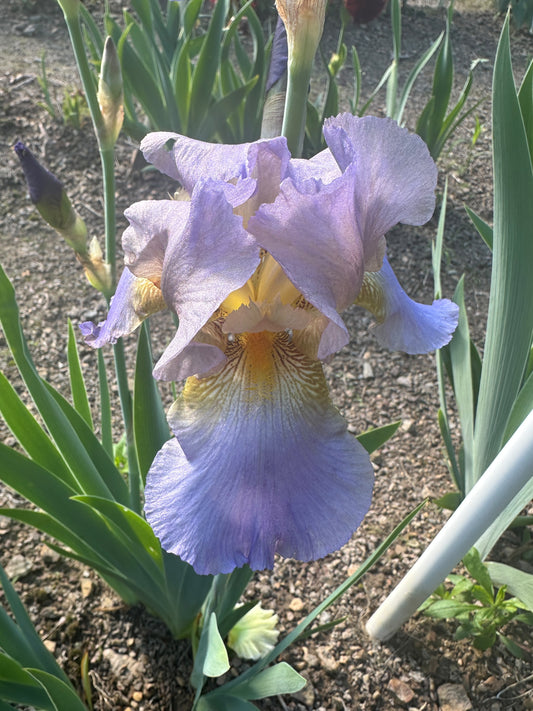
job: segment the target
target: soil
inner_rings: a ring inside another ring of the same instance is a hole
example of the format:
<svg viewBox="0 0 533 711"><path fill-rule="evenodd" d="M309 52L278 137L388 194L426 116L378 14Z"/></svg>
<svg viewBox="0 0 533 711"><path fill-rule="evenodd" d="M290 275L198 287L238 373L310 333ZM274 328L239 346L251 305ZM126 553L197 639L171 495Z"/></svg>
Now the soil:
<svg viewBox="0 0 533 711"><path fill-rule="evenodd" d="M78 130L51 117L42 106L43 96L37 80L41 55L44 50L53 100L60 102L64 91L75 92L78 83L62 15L53 0L2 0L3 21L0 25L0 183L0 261L14 282L31 351L41 374L68 395L68 375L65 352L67 317L75 323L104 318L105 306L98 294L86 283L68 247L41 220L28 200L22 173L12 147L20 139L65 183L72 200L95 236L103 233L98 150L87 121ZM339 626L291 647L283 657L309 680L300 694L257 702L258 708L329 711L406 709L424 711L533 709L531 640L529 629L517 625L505 631L524 647L524 658L518 661L500 643L482 654L467 641L453 641L454 624L415 616L386 644L372 644L363 625L443 525L448 515L430 502L376 566L319 620L346 617ZM396 436L373 456L376 478L373 504L362 526L342 550L312 564L278 559L274 570L256 574L245 595L278 612L283 635L350 574L423 497L438 497L451 489L436 418L438 399L433 354L416 357L382 351L368 328L372 319L355 307L345 315L353 340L326 367L333 398L354 433L399 419L404 421ZM40 634L81 693L80 660L88 652L95 711L185 711L191 707L190 671L191 660L187 642L174 642L164 625L139 607L127 608L90 569L55 555L38 532L0 516L1 563L8 568ZM465 272L468 313L475 340L482 347L490 281L491 255L466 217L465 203L490 222L492 193L490 125L491 72L502 19L487 2L457 0L452 32L455 66L455 96L460 91L474 58L486 59L476 70L472 100L484 99L475 112L482 132L473 146L474 117L452 137L439 161L441 191L447 175L449 186L443 290L450 297L460 276ZM428 301L432 299L431 242L436 230L436 218L419 230L400 226L388 235L389 255L400 280L412 298ZM366 26L350 27L345 42L357 47L363 71L363 95L368 96L391 60L390 18L384 14ZM417 58L444 27L445 9L428 0L410 0L404 10L401 76L404 80ZM140 172L131 141L121 137L117 152L117 190L119 215L131 202L161 195L174 186L154 173ZM432 72L426 71L416 85L406 108L405 123L412 130L429 93ZM513 59L517 77L522 76L533 49L531 35L512 30ZM91 392L96 392L96 355L80 342L81 356ZM493 555L507 562L520 541L508 532ZM19 385L15 369L0 334L0 366L7 376ZM348 67L341 72L341 109L347 110L353 78ZM329 18L324 40L326 55L335 47L337 24ZM19 497L2 486L0 506L23 506ZM161 351L166 337L163 322L156 321L155 341ZM241 672L247 664L235 657L228 677ZM372 112L384 114L384 95L378 95ZM445 694L451 684L464 694L451 701ZM3 425L0 435L8 445L16 443ZM127 348L131 356L136 339L129 338ZM320 92L321 83L313 81L313 92ZM531 565L522 559L522 567L532 573Z"/></svg>

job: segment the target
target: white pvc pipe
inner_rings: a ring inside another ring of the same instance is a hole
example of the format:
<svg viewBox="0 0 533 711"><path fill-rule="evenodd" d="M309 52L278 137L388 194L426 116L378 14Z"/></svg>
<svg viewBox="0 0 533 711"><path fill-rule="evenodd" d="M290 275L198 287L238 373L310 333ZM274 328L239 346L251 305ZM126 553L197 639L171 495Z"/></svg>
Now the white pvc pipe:
<svg viewBox="0 0 533 711"><path fill-rule="evenodd" d="M396 587L367 622L366 629L371 638L382 641L392 636L444 580L485 531L533 476L533 410L526 418L424 552Z"/></svg>

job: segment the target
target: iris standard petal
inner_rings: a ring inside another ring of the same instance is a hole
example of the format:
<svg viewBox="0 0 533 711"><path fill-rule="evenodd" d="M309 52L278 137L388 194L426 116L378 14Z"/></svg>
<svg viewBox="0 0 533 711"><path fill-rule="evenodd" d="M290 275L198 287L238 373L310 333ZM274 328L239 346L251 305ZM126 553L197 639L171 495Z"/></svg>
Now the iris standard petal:
<svg viewBox="0 0 533 711"><path fill-rule="evenodd" d="M98 348L108 343L114 344L119 338L132 332L150 315L166 308L161 291L150 280L135 277L129 269L125 267L118 284L115 294L112 298L107 318L104 322L96 325L91 322L84 322L79 326L87 344L93 347Z"/></svg>
<svg viewBox="0 0 533 711"><path fill-rule="evenodd" d="M198 181L207 176L215 180L232 181L252 175L256 156L265 147L278 154L286 154L284 161L288 163L289 155L285 139L279 137L248 143L234 145L214 144L193 139L179 134L167 132L155 132L147 135L141 143L141 149L146 160L151 163L162 172L180 182L190 194Z"/></svg>
<svg viewBox="0 0 533 711"><path fill-rule="evenodd" d="M354 170L350 167L345 175L327 185L312 181L308 181L298 186L290 179L284 180L279 195L274 204L262 206L248 224L248 229L283 268L286 275L307 300L330 320L327 338L321 340L318 350L318 358L324 358L343 347L350 338L338 312L354 302L362 282L364 269L363 244L357 229L350 177Z"/></svg>
<svg viewBox="0 0 533 711"><path fill-rule="evenodd" d="M211 179L199 183L193 192L188 222L179 239L172 240L166 249L162 273L161 288L166 302L179 316L179 327L171 345L163 354L154 371L157 378L166 378L172 368L171 361L177 357L211 318L228 294L242 286L253 273L260 262L259 248L255 240L243 228L241 218L233 214L232 207L226 199L224 186Z"/></svg>
<svg viewBox="0 0 533 711"><path fill-rule="evenodd" d="M425 144L419 136L410 133L392 120L368 116L360 118L347 113L326 120L323 131L329 147L343 173L351 164L356 167L354 190L355 212L365 247L365 262L368 266L374 257L380 238L397 223L420 225L428 221L434 212L437 169Z"/></svg>
<svg viewBox="0 0 533 711"><path fill-rule="evenodd" d="M158 200L134 202L124 213L130 224L123 234L122 243L125 255L125 263L136 276L150 279L160 284L165 253L170 239L179 239L187 223L190 209L190 201Z"/></svg>
<svg viewBox="0 0 533 711"><path fill-rule="evenodd" d="M430 305L421 304L412 300L401 287L386 257L380 272L366 272L362 288L356 303L372 312L377 320L374 332L380 343L392 350L400 350L410 354L425 353L442 347L450 341L458 322L459 310L456 304L447 299L436 300Z"/></svg>
<svg viewBox="0 0 533 711"><path fill-rule="evenodd" d="M346 424L331 403L320 363L304 357L294 346L287 333L264 333L239 335L227 350L227 364L216 375L202 379L190 378L168 417L177 438L166 443L155 459L147 478L145 511L148 520L165 549L175 553L191 564L199 574L228 572L247 563L255 570L273 566L275 553L303 560L317 559L342 546L360 524L370 504L374 473L367 453L346 428Z"/></svg>

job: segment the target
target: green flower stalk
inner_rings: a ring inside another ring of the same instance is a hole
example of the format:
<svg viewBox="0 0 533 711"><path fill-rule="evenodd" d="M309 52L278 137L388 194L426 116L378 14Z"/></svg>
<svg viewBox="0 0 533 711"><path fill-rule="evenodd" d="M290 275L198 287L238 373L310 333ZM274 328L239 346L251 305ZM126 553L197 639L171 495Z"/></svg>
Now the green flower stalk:
<svg viewBox="0 0 533 711"><path fill-rule="evenodd" d="M282 135L286 137L292 156L299 157L302 152L306 118L307 95L313 62L323 30L325 16L326 0L276 0L276 7L287 31L288 55L288 82Z"/></svg>
<svg viewBox="0 0 533 711"><path fill-rule="evenodd" d="M123 124L124 115L122 74L118 54L112 38L108 36L106 40L102 58L97 97L103 121L99 129L98 141L102 148L112 148L115 144Z"/></svg>

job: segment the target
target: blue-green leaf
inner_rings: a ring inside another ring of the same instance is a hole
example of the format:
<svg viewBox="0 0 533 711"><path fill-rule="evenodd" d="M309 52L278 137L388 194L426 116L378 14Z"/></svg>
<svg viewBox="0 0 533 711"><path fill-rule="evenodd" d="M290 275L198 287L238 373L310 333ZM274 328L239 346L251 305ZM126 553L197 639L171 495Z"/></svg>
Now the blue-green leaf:
<svg viewBox="0 0 533 711"><path fill-rule="evenodd" d="M78 353L75 335L71 320L69 318L68 323L68 333L67 356L68 360L70 384L74 407L83 418L91 429L94 429L93 425L92 416Z"/></svg>
<svg viewBox="0 0 533 711"><path fill-rule="evenodd" d="M255 700L277 695L295 693L303 688L306 684L306 679L295 671L290 665L285 662L281 662L273 666L265 669L250 680L240 685L237 684L233 689L233 693L247 700Z"/></svg>

